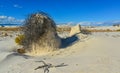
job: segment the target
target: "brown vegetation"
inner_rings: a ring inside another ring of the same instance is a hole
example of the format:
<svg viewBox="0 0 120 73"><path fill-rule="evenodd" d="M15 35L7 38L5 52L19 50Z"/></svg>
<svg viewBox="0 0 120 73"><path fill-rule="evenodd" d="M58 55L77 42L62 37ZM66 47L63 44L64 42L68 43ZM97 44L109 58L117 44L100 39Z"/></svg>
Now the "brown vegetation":
<svg viewBox="0 0 120 73"><path fill-rule="evenodd" d="M120 29L113 30L107 29L103 29L105 30L101 29L100 30L96 29L82 29L83 31L86 30L90 32L116 32L120 31ZM0 27L0 31L22 31L20 30L24 28L22 27ZM71 28L72 27L66 27L68 26L64 27L56 27L57 32L70 32Z"/></svg>
<svg viewBox="0 0 120 73"><path fill-rule="evenodd" d="M57 27L57 32L70 32L71 28L71 27L66 26L64 27Z"/></svg>
<svg viewBox="0 0 120 73"><path fill-rule="evenodd" d="M90 32L116 32L116 30L104 29L105 30L101 29L100 30L96 29L85 29L88 30Z"/></svg>
<svg viewBox="0 0 120 73"><path fill-rule="evenodd" d="M22 29L19 27L0 27L0 31L18 31Z"/></svg>
<svg viewBox="0 0 120 73"><path fill-rule="evenodd" d="M118 31L120 32L120 29L115 30Z"/></svg>
<svg viewBox="0 0 120 73"><path fill-rule="evenodd" d="M22 31L20 30L24 28L22 27L0 27L0 31ZM71 27L58 27L56 28L57 32L61 32L68 31L68 33L71 29Z"/></svg>

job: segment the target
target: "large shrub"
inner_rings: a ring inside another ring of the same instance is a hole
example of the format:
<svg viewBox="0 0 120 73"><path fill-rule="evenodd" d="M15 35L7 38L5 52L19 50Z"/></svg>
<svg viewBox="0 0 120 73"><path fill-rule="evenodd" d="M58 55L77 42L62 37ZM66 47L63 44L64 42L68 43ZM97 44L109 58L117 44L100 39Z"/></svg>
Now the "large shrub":
<svg viewBox="0 0 120 73"><path fill-rule="evenodd" d="M54 21L45 13L41 12L37 12L39 13L34 13L28 16L29 17L25 20L23 32L24 32L24 36L25 36L23 43L24 42L23 46L28 49L31 50L39 50L42 46L42 50L43 49L47 47L48 49L48 47L53 49L54 47L54 49L59 48L61 43L60 39L57 34L56 30L56 26Z"/></svg>

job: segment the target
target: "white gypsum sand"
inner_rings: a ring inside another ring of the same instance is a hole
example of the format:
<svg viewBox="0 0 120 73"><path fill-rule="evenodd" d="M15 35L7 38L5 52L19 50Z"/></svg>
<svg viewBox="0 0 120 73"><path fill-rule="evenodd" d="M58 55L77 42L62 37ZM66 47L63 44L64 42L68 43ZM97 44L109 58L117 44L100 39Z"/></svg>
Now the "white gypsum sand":
<svg viewBox="0 0 120 73"><path fill-rule="evenodd" d="M12 38L8 36L9 37L0 37L0 73L44 73L44 70L42 69L33 70L39 66L43 65L44 64L40 62L36 62L36 61L40 61L42 60L46 62L46 63L50 63L53 65L58 65L62 63L67 64L67 66L49 68L49 73L120 73L120 50L119 46L120 48L119 42L120 44L120 32L96 32L98 33L93 33L90 35L84 36L86 35L77 34L79 40L75 42L71 45L65 47L57 51L50 53L46 55L38 56L31 56L21 55L10 51L12 47L15 47L16 45L14 41L14 37ZM83 38L80 37L82 36Z"/></svg>

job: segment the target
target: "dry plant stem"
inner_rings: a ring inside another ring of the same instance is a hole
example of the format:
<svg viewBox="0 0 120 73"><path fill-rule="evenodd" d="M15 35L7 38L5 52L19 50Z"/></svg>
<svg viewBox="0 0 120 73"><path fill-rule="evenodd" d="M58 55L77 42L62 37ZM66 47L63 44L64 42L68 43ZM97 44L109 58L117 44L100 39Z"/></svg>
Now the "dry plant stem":
<svg viewBox="0 0 120 73"><path fill-rule="evenodd" d="M58 67L69 66L67 65L63 63L62 63L58 65L52 65L51 63L47 63L43 61L35 61L37 62L41 62L45 65L39 66L33 70L36 70L42 68L44 69L44 73L49 73L49 68L56 67Z"/></svg>

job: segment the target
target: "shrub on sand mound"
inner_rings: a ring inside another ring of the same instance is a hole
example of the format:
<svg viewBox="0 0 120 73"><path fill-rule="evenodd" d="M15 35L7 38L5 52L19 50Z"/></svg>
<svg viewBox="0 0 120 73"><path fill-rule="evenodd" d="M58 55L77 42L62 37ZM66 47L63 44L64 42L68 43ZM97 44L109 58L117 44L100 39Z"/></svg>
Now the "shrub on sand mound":
<svg viewBox="0 0 120 73"><path fill-rule="evenodd" d="M54 21L45 13L41 12L37 12L39 13L34 13L28 16L29 17L25 20L23 32L24 32L25 37L23 42L24 42L23 44L24 48L25 48L29 51L34 51L36 54L36 52L39 53L41 52L37 50L45 50L47 47L47 51L54 50L55 50L60 47L61 43L61 39L59 38L56 30L56 26Z"/></svg>

